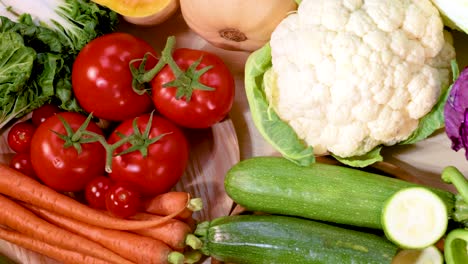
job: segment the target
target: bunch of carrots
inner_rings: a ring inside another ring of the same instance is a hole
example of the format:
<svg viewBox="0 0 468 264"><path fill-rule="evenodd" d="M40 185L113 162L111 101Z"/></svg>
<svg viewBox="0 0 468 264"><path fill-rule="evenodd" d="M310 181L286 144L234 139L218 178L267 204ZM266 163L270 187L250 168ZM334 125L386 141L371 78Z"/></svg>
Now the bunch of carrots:
<svg viewBox="0 0 468 264"><path fill-rule="evenodd" d="M36 180L4 165L0 164L0 221L0 238L25 248L39 253L67 264L77 264L90 263L94 264L107 263L123 264L136 263L160 264L169 263L177 264L198 262L202 255L198 250L202 245L200 240L192 234L195 226L192 214L195 210L200 210L202 205L200 198L192 198L189 193L171 191L151 198L144 202L144 213L139 213L129 219L117 218L104 211L94 209L66 195L60 193L42 184Z"/></svg>

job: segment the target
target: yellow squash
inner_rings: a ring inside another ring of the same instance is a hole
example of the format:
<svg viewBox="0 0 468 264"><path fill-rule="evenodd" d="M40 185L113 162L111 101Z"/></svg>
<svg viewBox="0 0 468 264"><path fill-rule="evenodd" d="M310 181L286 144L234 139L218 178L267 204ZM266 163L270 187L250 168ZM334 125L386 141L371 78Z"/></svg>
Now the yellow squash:
<svg viewBox="0 0 468 264"><path fill-rule="evenodd" d="M110 9L123 16L125 20L131 23L139 25L147 25L147 26L159 24L165 21L177 11L179 7L179 0L93 0L94 2Z"/></svg>

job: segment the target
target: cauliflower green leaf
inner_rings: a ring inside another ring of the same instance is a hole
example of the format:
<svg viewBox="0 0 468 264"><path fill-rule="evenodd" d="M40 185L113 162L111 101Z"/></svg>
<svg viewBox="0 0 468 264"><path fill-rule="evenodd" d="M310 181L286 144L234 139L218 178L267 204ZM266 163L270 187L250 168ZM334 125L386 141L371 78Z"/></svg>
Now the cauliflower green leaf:
<svg viewBox="0 0 468 264"><path fill-rule="evenodd" d="M251 114L255 125L264 138L282 154L286 158L300 165L305 166L315 162L315 159L312 147L308 146L301 140L297 136L295 132L286 122L282 121L269 105L264 92L264 85L266 85L264 78L265 74L271 67L271 50L268 44L250 55L246 63L245 70L245 89L250 108Z"/></svg>
<svg viewBox="0 0 468 264"><path fill-rule="evenodd" d="M381 156L380 152L382 148L381 146L378 146L371 151L363 155L344 158L332 154L332 156L340 162L344 164L352 167L356 167L363 168L367 166L376 162L383 161L383 157Z"/></svg>

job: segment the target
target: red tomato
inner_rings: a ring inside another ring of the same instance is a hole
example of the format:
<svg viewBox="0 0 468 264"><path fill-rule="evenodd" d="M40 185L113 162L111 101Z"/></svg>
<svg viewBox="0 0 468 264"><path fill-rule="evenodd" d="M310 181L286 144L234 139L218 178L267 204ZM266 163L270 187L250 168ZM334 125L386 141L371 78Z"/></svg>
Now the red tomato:
<svg viewBox="0 0 468 264"><path fill-rule="evenodd" d="M16 153L12 158L10 161L9 166L14 169L32 178L37 178L37 177L31 163L30 154L27 152L23 153Z"/></svg>
<svg viewBox="0 0 468 264"><path fill-rule="evenodd" d="M176 97L178 88L174 87L163 87L163 85L174 80L174 74L170 67L167 65L154 77L151 83L152 89L152 96L155 106L160 113L175 123L182 126L192 128L207 128L222 120L227 115L231 108L234 100L235 88L235 82L233 77L229 70L222 60L214 54L200 50L194 50L182 48L174 50L173 58L181 70L185 71L196 61L202 58L201 63L195 68L198 70L208 66L213 66L207 72L201 75L198 82L215 89L211 91L197 89L193 89L189 102L186 95L178 99Z"/></svg>
<svg viewBox="0 0 468 264"><path fill-rule="evenodd" d="M44 122L49 117L61 112L61 110L58 106L51 104L45 104L40 107L36 109L32 112L32 118L31 116L32 123L36 126L38 126Z"/></svg>
<svg viewBox="0 0 468 264"><path fill-rule="evenodd" d="M132 82L133 78L129 66L130 60L143 58L146 53L157 54L154 50L148 43L141 39L126 33L111 33L97 38L88 43L79 53L74 63L72 70L72 83L73 91L81 107L88 112L92 112L94 116L108 120L119 121L134 117L152 110L153 108L151 97L147 94L139 95L132 89ZM149 56L146 66L148 70L155 65L157 61L155 57ZM134 65L138 67L139 63Z"/></svg>
<svg viewBox="0 0 468 264"><path fill-rule="evenodd" d="M14 151L18 153L29 152L32 138L36 128L32 123L28 121L23 121L25 122L20 122L13 125L8 132L7 139L9 147Z"/></svg>
<svg viewBox="0 0 468 264"><path fill-rule="evenodd" d="M103 176L98 176L86 184L85 191L85 198L88 204L92 207L98 209L106 209L106 193L111 188L112 182L109 177Z"/></svg>
<svg viewBox="0 0 468 264"><path fill-rule="evenodd" d="M67 135L65 128L58 116L62 117L75 132L85 121L86 117L78 113L64 112L51 117L38 127L32 139L31 146L31 159L33 167L37 175L45 184L58 191L64 191L71 192L83 190L86 184L93 178L104 174L105 160L105 150L101 143L96 142L92 143L82 143L80 154L74 146L64 147L65 141L59 137L56 133ZM102 130L94 123L90 122L86 130L102 135Z"/></svg>
<svg viewBox="0 0 468 264"><path fill-rule="evenodd" d="M169 121L159 116L153 116L153 120L150 124L151 128L149 134L150 140L162 135L162 137L158 140L147 147L148 152L145 158L140 151L134 151L126 154L114 156L112 163L112 172L108 175L115 181L123 181L128 182L134 185L143 196L150 196L162 193L171 189L178 181L184 172L188 162L189 152L188 142L182 131L175 125ZM130 119L121 123L109 137L108 142L112 144L116 142L120 139L119 132L127 136L135 132L132 125L134 120ZM137 125L139 130L143 133L149 122L150 114L145 114L137 118ZM127 143L116 150L115 154L120 153L133 145Z"/></svg>
<svg viewBox="0 0 468 264"><path fill-rule="evenodd" d="M141 198L138 192L134 187L127 183L122 182L118 182L113 185L109 189L106 194L106 207L109 212L115 216L119 217L124 218L130 217L138 212L141 206Z"/></svg>

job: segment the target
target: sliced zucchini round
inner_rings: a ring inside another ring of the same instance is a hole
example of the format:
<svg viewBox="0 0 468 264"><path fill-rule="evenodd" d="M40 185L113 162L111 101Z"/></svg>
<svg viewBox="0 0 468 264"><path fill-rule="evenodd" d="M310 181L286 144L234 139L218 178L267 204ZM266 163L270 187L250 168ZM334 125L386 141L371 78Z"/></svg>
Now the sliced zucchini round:
<svg viewBox="0 0 468 264"><path fill-rule="evenodd" d="M446 206L440 198L434 193L428 189L423 187L409 187L401 190L392 195L386 202L384 206L381 219L384 232L387 238L402 248L411 249L422 249L430 246L436 243L444 234L447 228L448 222L448 215Z"/></svg>

